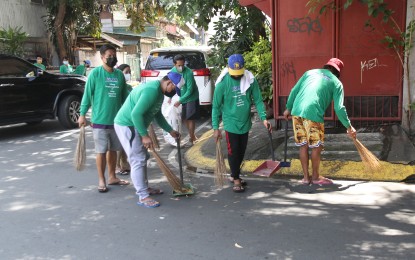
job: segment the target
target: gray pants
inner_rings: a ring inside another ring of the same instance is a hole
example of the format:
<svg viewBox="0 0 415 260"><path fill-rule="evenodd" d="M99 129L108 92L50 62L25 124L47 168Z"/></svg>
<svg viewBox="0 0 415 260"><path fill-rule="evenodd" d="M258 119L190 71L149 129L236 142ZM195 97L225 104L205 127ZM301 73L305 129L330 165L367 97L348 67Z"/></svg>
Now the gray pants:
<svg viewBox="0 0 415 260"><path fill-rule="evenodd" d="M137 131L137 130L132 127L122 126L115 124L114 127L118 137L127 156L130 163L131 170L130 175L137 194L141 200L149 196L148 188L147 173L147 165L148 153L146 149L142 143L141 137Z"/></svg>

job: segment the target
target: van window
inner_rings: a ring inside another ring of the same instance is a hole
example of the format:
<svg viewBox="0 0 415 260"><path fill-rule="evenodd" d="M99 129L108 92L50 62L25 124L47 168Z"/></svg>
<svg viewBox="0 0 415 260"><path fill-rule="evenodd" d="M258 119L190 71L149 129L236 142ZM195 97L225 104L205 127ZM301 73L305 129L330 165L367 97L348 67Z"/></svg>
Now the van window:
<svg viewBox="0 0 415 260"><path fill-rule="evenodd" d="M206 68L205 59L203 53L199 52L193 52L157 52L151 53L146 65L145 70L170 70L174 66L173 59L175 55L180 54L185 55L185 65L193 70Z"/></svg>

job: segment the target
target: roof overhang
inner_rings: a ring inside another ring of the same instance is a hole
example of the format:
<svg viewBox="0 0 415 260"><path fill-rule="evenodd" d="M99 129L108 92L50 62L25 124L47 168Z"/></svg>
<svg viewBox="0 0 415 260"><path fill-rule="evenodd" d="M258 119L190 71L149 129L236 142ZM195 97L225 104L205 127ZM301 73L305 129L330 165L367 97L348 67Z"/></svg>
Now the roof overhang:
<svg viewBox="0 0 415 260"><path fill-rule="evenodd" d="M77 47L82 48L89 48L96 49L106 44L110 44L115 46L119 48L123 48L123 43L112 37L102 32L99 38L95 38L91 36L83 35L78 36L77 39Z"/></svg>

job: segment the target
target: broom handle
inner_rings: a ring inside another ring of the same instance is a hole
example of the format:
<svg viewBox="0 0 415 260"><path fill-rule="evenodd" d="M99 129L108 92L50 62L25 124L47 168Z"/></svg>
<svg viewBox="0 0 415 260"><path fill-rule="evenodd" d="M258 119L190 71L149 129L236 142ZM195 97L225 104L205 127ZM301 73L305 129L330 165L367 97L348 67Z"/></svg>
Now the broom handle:
<svg viewBox="0 0 415 260"><path fill-rule="evenodd" d="M270 145L271 151L272 161L275 161L275 156L273 147L272 136L271 132L267 129L268 134L270 141Z"/></svg>
<svg viewBox="0 0 415 260"><path fill-rule="evenodd" d="M184 184L183 179L182 161L181 154L181 149L180 144L181 146L180 138L180 137L176 139L177 144L178 156L179 168L180 178L182 185Z"/></svg>
<svg viewBox="0 0 415 260"><path fill-rule="evenodd" d="M286 162L287 156L287 149L288 133L288 120L286 120L285 133L285 139L284 154L284 162Z"/></svg>

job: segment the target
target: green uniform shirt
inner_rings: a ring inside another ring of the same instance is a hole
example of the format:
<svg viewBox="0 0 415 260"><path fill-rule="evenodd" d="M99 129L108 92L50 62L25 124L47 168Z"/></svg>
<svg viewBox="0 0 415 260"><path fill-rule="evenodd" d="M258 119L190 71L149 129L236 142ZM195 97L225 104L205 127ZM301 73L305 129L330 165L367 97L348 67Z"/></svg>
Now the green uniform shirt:
<svg viewBox="0 0 415 260"><path fill-rule="evenodd" d="M254 103L261 121L266 119L266 113L262 98L260 88L255 78L254 81L244 94L240 93L240 80L235 80L228 74L226 74L220 83L217 84L215 88L212 109L212 125L215 130L219 128L219 117L222 112L222 118L225 132L226 131L237 134L243 134L248 132L252 126L251 117L251 104Z"/></svg>
<svg viewBox="0 0 415 260"><path fill-rule="evenodd" d="M326 110L333 100L334 102L334 109L341 123L347 128L351 125L345 108L343 104L344 97L343 86L339 79L328 70L324 69L316 69L305 72L291 91L287 102L286 107L291 113L292 115L302 117L315 122L324 123L324 115Z"/></svg>
<svg viewBox="0 0 415 260"><path fill-rule="evenodd" d="M118 111L121 107L128 94L127 86L122 71L116 69L111 73L105 70L102 65L91 71L86 83L83 97L81 103L80 114L84 116L92 105L92 113L91 122L97 124L110 125L114 125L114 119Z"/></svg>
<svg viewBox="0 0 415 260"><path fill-rule="evenodd" d="M167 122L161 112L161 108L164 98L160 85L160 81L157 80L148 82L133 89L125 102L119 111L114 121L117 125L135 127L141 136L148 136L147 128L154 119L161 128L168 132L172 132L172 127Z"/></svg>
<svg viewBox="0 0 415 260"><path fill-rule="evenodd" d="M182 93L181 94L179 101L183 104L190 102L190 101L194 101L199 99L199 93L198 88L196 82L194 78L193 71L189 68L185 66L184 65L182 73L179 73L176 68L177 67L173 67L171 71L174 72L181 74L185 81L184 87L183 85L180 92Z"/></svg>
<svg viewBox="0 0 415 260"><path fill-rule="evenodd" d="M60 71L58 71L62 74L69 74L73 72L73 69L71 65L64 65L64 64L60 66Z"/></svg>
<svg viewBox="0 0 415 260"><path fill-rule="evenodd" d="M86 76L86 66L82 64L81 64L77 66L73 74L81 75Z"/></svg>
<svg viewBox="0 0 415 260"><path fill-rule="evenodd" d="M46 68L43 64L39 63L35 62L37 63L34 63L35 66L43 70L46 70Z"/></svg>

